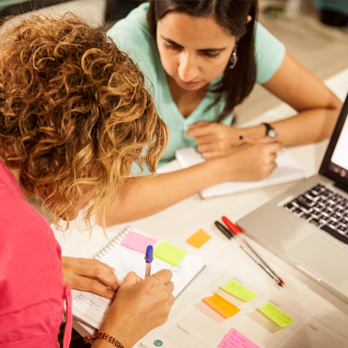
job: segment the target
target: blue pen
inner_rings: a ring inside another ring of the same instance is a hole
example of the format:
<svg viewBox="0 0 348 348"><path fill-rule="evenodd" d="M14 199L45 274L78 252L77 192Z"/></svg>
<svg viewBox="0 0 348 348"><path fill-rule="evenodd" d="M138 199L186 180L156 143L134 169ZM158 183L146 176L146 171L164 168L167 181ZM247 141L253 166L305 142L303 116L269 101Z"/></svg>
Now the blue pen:
<svg viewBox="0 0 348 348"><path fill-rule="evenodd" d="M146 277L150 276L151 272L151 265L154 258L153 253L153 246L149 245L146 250L145 257L145 277Z"/></svg>

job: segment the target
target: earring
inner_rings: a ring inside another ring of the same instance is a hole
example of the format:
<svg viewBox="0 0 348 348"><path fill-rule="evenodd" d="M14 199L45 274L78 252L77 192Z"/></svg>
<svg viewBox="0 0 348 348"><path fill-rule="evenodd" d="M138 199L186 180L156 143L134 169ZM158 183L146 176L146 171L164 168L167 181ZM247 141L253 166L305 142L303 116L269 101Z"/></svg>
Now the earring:
<svg viewBox="0 0 348 348"><path fill-rule="evenodd" d="M230 64L229 69L231 69L235 68L236 65L238 61L237 50L237 44L235 44L230 60Z"/></svg>

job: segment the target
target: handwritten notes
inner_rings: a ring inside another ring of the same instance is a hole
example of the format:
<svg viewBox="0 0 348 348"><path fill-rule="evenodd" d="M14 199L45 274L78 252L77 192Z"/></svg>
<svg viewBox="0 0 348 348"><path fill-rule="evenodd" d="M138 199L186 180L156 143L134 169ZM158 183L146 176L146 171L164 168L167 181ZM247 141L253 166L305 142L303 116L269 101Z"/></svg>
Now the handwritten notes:
<svg viewBox="0 0 348 348"><path fill-rule="evenodd" d="M154 250L154 256L162 260L175 266L177 266L182 259L184 258L187 253L188 252L184 250L165 242L161 242Z"/></svg>
<svg viewBox="0 0 348 348"><path fill-rule="evenodd" d="M120 244L130 249L138 251L145 254L147 246L152 245L152 246L156 243L156 239L131 231L129 231L126 236L122 241Z"/></svg>
<svg viewBox="0 0 348 348"><path fill-rule="evenodd" d="M235 329L232 329L225 337L222 342L218 345L218 348L259 348L259 347L239 332Z"/></svg>
<svg viewBox="0 0 348 348"><path fill-rule="evenodd" d="M203 298L203 301L213 309L225 318L229 318L233 316L238 313L240 309L229 302L222 297L217 294L213 294L215 295L209 297Z"/></svg>
<svg viewBox="0 0 348 348"><path fill-rule="evenodd" d="M224 285L220 287L222 289L228 293L246 302L249 302L253 300L257 295L240 284L236 281L235 280L231 280L231 281Z"/></svg>
<svg viewBox="0 0 348 348"><path fill-rule="evenodd" d="M259 312L260 311L270 319L274 322L281 327L286 327L292 323L295 320L283 312L275 306L268 302L263 306L258 308Z"/></svg>
<svg viewBox="0 0 348 348"><path fill-rule="evenodd" d="M200 229L199 231L194 234L189 238L187 240L188 243L197 248L199 248L204 244L211 238L204 230Z"/></svg>

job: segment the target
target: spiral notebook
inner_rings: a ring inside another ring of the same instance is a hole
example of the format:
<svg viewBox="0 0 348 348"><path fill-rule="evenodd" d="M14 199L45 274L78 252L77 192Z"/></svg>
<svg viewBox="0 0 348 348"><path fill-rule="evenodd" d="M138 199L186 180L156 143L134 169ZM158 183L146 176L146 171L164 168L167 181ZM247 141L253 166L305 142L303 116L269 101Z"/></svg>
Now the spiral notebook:
<svg viewBox="0 0 348 348"><path fill-rule="evenodd" d="M227 182L213 186L200 192L200 196L203 198L207 198L240 192L255 189L272 186L294 181L305 179L305 173L302 167L291 157L287 151L284 149L278 152L276 161L277 167L272 173L272 174L265 179L260 181L236 182ZM199 164L205 161L202 156L197 150L198 149L191 147L193 148L185 148L176 151L176 158L181 166L181 167L186 168Z"/></svg>
<svg viewBox="0 0 348 348"><path fill-rule="evenodd" d="M147 236L136 228L128 227L117 236L104 248L94 258L113 267L118 278L122 281L129 272L134 272L143 279L144 277L145 266L144 257L144 253L129 248L123 245L121 245L130 231L140 235ZM74 319L83 323L95 329L99 328L105 316L111 301L100 296L87 292L72 290L73 312ZM175 266L156 257L152 263L152 274L157 272L162 269L170 269L173 273L172 281L174 285L173 296L177 297L183 290L204 267L205 264L203 259L189 254L186 254L182 260ZM154 248L162 242L154 239Z"/></svg>

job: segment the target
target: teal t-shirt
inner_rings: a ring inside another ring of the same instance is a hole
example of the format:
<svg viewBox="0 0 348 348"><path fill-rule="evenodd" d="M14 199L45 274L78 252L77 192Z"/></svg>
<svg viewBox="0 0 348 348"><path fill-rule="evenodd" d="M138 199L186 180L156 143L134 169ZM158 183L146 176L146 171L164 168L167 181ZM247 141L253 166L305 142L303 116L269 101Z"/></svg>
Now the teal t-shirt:
<svg viewBox="0 0 348 348"><path fill-rule="evenodd" d="M170 90L168 85L165 72L161 63L156 41L150 34L146 17L149 4L145 2L135 9L125 18L116 23L107 33L115 42L119 49L127 53L140 68L151 83L148 83L148 87L154 96L156 106L158 113L167 125L169 132L169 141L168 146L160 161L159 166L163 165L174 159L176 150L182 148L196 146L193 137L186 136L187 126L200 120L214 121L224 108L225 104L224 99L209 109L206 108L214 102L214 94L208 92L196 109L186 118L182 116L171 96ZM285 46L280 42L261 25L258 23L256 27L255 46L255 54L257 69L257 83L264 83L270 79L280 66L283 60L285 53ZM233 117L232 114L222 122L227 125L230 125ZM134 165L132 170L133 174L139 172L138 166ZM149 173L146 169L144 173Z"/></svg>

